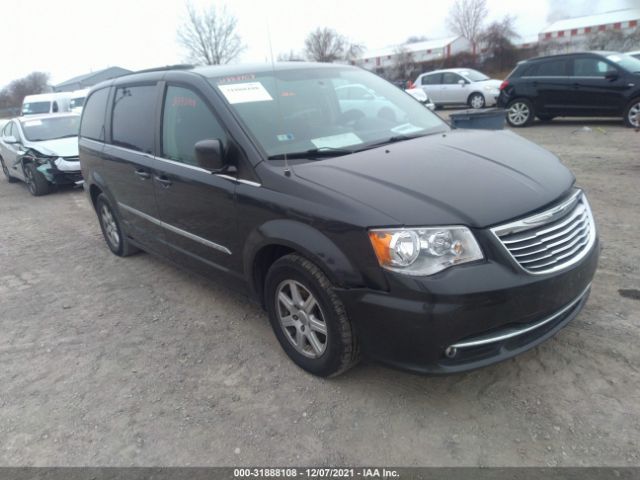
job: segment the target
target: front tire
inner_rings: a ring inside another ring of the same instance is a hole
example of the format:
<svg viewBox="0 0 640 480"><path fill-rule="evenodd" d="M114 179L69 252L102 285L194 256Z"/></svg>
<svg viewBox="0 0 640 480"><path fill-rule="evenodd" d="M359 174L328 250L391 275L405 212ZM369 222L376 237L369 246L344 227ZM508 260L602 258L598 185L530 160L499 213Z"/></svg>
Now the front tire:
<svg viewBox="0 0 640 480"><path fill-rule="evenodd" d="M347 316L344 305L334 291L333 286L324 273L312 262L296 254L291 254L278 259L268 271L265 282L265 301L271 325L280 344L290 358L300 367L308 372L321 377L327 377L339 375L355 365L359 359L359 350L354 330Z"/></svg>
<svg viewBox="0 0 640 480"><path fill-rule="evenodd" d="M510 126L517 128L528 126L533 122L535 115L532 103L529 100L520 98L521 99L516 99L510 102L507 107L507 121Z"/></svg>
<svg viewBox="0 0 640 480"><path fill-rule="evenodd" d="M3 172L6 178L9 183L14 183L18 181L17 179L11 176L8 167L5 165L4 160L1 156L0 159L0 164Z"/></svg>
<svg viewBox="0 0 640 480"><path fill-rule="evenodd" d="M34 163L30 162L23 166L26 183L30 193L34 196L40 196L48 194L51 190L51 186L43 174L39 171Z"/></svg>
<svg viewBox="0 0 640 480"><path fill-rule="evenodd" d="M471 94L468 99L468 104L471 108L476 109L480 109L485 107L485 100L484 96L480 93L475 93Z"/></svg>
<svg viewBox="0 0 640 480"><path fill-rule="evenodd" d="M625 109L624 116L624 120L627 127L634 128L640 128L640 97L634 99L629 103Z"/></svg>
<svg viewBox="0 0 640 480"><path fill-rule="evenodd" d="M131 244L126 237L120 220L106 195L102 193L96 198L96 210L103 235L109 249L116 255L123 257L129 256L139 250Z"/></svg>

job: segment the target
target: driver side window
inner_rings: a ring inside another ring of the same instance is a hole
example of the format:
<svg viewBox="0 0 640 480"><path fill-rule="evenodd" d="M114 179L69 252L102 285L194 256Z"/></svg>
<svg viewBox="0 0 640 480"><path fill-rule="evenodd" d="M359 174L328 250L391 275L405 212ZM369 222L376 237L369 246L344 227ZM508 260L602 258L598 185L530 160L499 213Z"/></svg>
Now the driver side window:
<svg viewBox="0 0 640 480"><path fill-rule="evenodd" d="M163 108L162 135L162 144L161 149L163 158L190 165L197 166L194 147L198 141L208 139L220 139L224 147L227 143L226 133L211 110L201 97L190 89L174 86L168 86L165 97Z"/></svg>

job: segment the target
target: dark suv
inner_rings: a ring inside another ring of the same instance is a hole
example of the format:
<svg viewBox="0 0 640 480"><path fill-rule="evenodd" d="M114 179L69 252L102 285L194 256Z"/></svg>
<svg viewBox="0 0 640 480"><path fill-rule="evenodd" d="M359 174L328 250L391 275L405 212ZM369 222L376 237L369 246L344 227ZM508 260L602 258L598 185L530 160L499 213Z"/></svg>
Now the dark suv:
<svg viewBox="0 0 640 480"><path fill-rule="evenodd" d="M548 121L557 116L606 116L623 117L627 126L640 127L640 60L628 55L612 52L588 52L540 57L520 62L500 87L498 105L507 109L507 122L514 127L522 127L530 125L536 117L543 121Z"/></svg>
<svg viewBox="0 0 640 480"><path fill-rule="evenodd" d="M117 255L126 256L141 248L208 276L224 275L231 285L243 286L267 310L274 332L285 351L300 367L320 376L336 375L354 364L362 355L418 372L450 373L475 368L514 356L551 337L580 311L587 299L599 252L595 225L584 193L574 186L574 177L552 154L510 132L451 130L442 120L404 92L369 72L350 66L294 63L271 66L223 66L132 74L95 86L88 96L82 117L79 146L86 189L94 206L108 247ZM360 102L341 100L336 91L348 85L360 85L375 93Z"/></svg>

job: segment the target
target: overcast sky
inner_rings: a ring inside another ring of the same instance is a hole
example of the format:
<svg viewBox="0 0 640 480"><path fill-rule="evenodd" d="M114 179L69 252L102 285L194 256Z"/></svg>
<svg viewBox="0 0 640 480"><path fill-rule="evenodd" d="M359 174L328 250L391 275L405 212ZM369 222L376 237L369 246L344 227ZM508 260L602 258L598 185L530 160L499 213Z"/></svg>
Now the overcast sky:
<svg viewBox="0 0 640 480"><path fill-rule="evenodd" d="M71 77L110 66L119 66L133 70L183 62L186 56L176 41L176 31L185 16L185 0L20 0L4 6L2 17L3 60L0 72L0 87L35 70L49 72L53 85ZM449 35L444 23L453 0L428 1L424 0L379 1L363 0L229 0L225 1L193 0L196 5L223 4L238 17L239 32L248 48L238 61L266 61L269 57L269 30L274 56L292 50L302 50L307 33L318 26L329 26L371 50L403 42L408 36L423 35L431 39ZM557 17L585 15L623 8L640 7L640 0L488 0L490 20L500 18L507 13L517 16L517 29L524 38L533 35Z"/></svg>

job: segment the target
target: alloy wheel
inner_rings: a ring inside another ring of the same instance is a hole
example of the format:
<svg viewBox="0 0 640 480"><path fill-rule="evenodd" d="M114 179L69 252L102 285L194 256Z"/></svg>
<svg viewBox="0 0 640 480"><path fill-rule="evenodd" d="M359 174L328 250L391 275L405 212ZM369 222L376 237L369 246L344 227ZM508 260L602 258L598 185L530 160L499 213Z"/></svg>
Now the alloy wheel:
<svg viewBox="0 0 640 480"><path fill-rule="evenodd" d="M629 123L637 128L640 127L640 102L637 103L631 106L628 113L628 117Z"/></svg>
<svg viewBox="0 0 640 480"><path fill-rule="evenodd" d="M318 358L326 351L328 336L328 330L324 315L316 298L304 285L294 280L285 280L279 284L276 290L276 312L281 327L287 339L299 353L309 358Z"/></svg>
<svg viewBox="0 0 640 480"><path fill-rule="evenodd" d="M510 121L513 125L521 125L525 124L528 120L531 114L529 107L525 103L517 102L512 104L508 111L508 117Z"/></svg>
<svg viewBox="0 0 640 480"><path fill-rule="evenodd" d="M101 209L101 218L104 229L107 239L113 248L118 249L120 242L120 237L116 223L113 215L110 209L106 204L102 204Z"/></svg>
<svg viewBox="0 0 640 480"><path fill-rule="evenodd" d="M484 99L481 95L475 94L477 95L472 96L470 103L472 108L477 109L484 107Z"/></svg>

